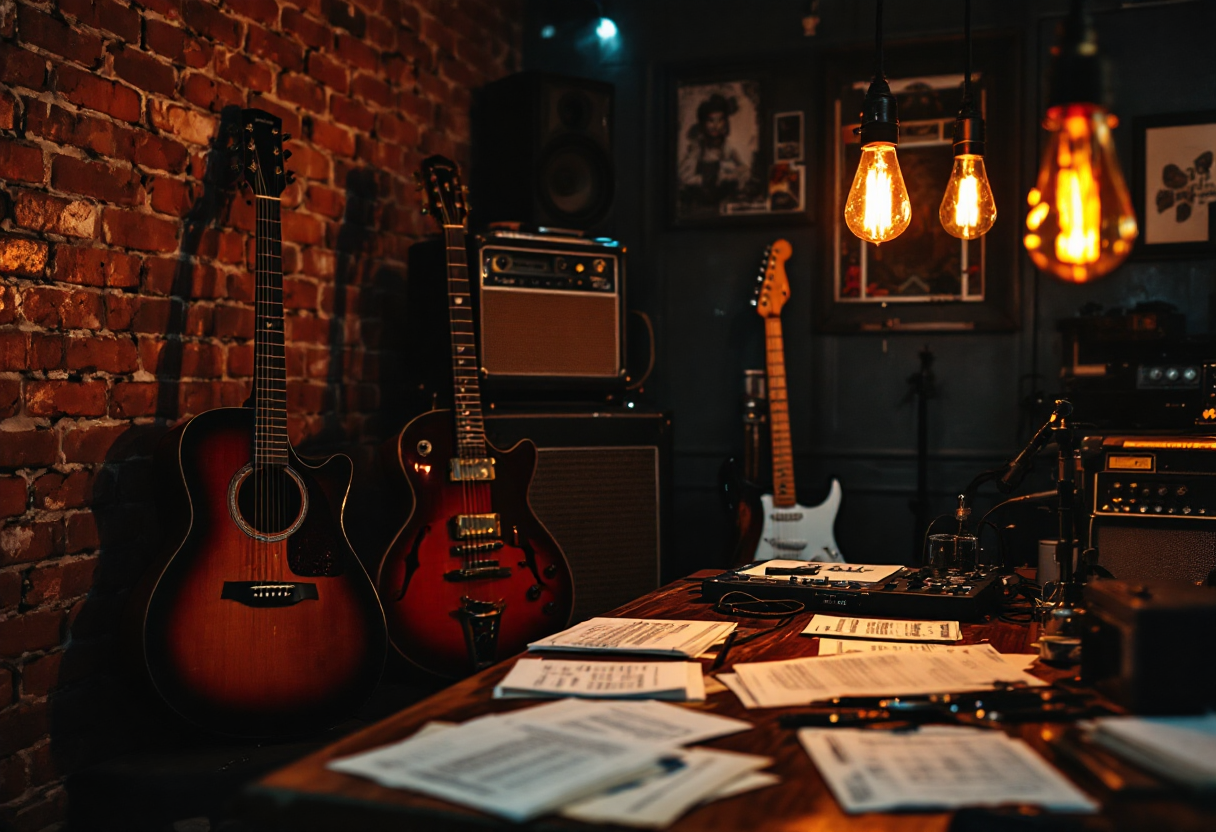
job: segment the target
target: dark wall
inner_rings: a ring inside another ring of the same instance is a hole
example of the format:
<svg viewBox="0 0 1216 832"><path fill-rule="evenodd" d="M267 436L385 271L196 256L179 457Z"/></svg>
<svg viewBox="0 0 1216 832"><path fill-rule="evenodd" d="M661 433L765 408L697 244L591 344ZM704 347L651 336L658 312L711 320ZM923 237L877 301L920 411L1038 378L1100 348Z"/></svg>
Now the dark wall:
<svg viewBox="0 0 1216 832"><path fill-rule="evenodd" d="M915 406L908 399L908 377L918 370L917 354L926 344L935 352L938 395L929 405L930 488L935 513L949 510L956 492L978 471L998 465L1014 453L1047 414L1027 401L1031 392L1057 393L1061 351L1055 323L1091 300L1109 306L1165 299L1187 312L1189 332L1207 332L1216 261L1131 261L1103 281L1087 286L1065 285L1036 273L1019 244L1015 264L991 264L1016 282L1016 329L994 333L826 335L811 328L825 270L823 210L814 222L731 229L671 228L667 214L668 133L667 90L672 73L684 67L744 64L778 68L785 88L793 76L797 108L806 111L809 198L819 202L824 187L825 79L839 50L873 44L873 4L856 0L821 0L818 35L805 38L800 21L810 4L802 0L664 0L603 0L602 11L619 25L619 39L607 49L574 21L576 0L531 0L525 34L524 67L599 78L616 84L618 197L611 229L630 249L630 304L655 319L659 362L640 402L675 412L675 549L668 558L671 572L722 563L725 527L715 491L718 465L741 444L740 401L743 368L763 366L763 326L748 303L760 254L767 242L784 235L795 248L788 269L793 295L783 314L800 502L818 501L830 473L840 477L846 493L836 533L844 555L853 561L900 561L913 553L913 518L908 503L915 489ZM1215 2L1126 3L1093 2L1101 47L1113 60L1115 109L1123 124L1115 133L1125 172L1131 177L1132 121L1138 115L1216 109L1216 63L1211 60L1210 37L1216 26ZM1016 210L1002 213L993 232L1020 234L1023 200L1038 167L1044 73L1058 23L1069 5L1063 0L977 0L972 5L975 32L1012 32L1019 40L1017 135L989 135L989 143L1017 142L1021 164L999 175L1016 184ZM886 42L957 37L962 29L962 1L890 0L885 9ZM541 38L542 26L557 23L553 37Z"/></svg>

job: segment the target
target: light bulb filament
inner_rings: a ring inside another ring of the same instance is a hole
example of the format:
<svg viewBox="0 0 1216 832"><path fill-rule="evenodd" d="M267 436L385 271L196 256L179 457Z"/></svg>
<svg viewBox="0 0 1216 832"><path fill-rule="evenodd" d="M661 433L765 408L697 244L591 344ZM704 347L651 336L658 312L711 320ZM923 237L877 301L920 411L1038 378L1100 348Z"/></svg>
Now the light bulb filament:
<svg viewBox="0 0 1216 832"><path fill-rule="evenodd" d="M875 165L867 172L864 227L873 238L884 238L892 225L892 187L891 178L884 159L879 158Z"/></svg>
<svg viewBox="0 0 1216 832"><path fill-rule="evenodd" d="M978 182L974 176L969 175L960 180L958 200L955 207L955 223L960 226L972 229L979 224L979 196Z"/></svg>

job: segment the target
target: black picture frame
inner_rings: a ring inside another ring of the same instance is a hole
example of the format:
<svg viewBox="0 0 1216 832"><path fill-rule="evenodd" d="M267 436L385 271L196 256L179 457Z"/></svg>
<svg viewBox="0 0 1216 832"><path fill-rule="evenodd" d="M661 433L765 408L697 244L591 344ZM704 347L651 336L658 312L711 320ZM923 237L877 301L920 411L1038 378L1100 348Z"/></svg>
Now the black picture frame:
<svg viewBox="0 0 1216 832"><path fill-rule="evenodd" d="M1138 260L1211 257L1216 255L1216 174L1212 158L1216 151L1216 110L1137 116L1133 121L1133 167L1131 175L1134 205L1141 232L1133 247L1132 258ZM1195 238L1205 232L1206 239Z"/></svg>
<svg viewBox="0 0 1216 832"><path fill-rule="evenodd" d="M775 224L804 224L811 221L814 183L809 180L805 151L807 115L796 85L790 84L777 65L753 62L727 66L698 64L668 67L665 111L667 125L666 160L668 219L670 227L740 227ZM727 118L730 123L729 148L707 154L714 157L703 163L695 157L704 153L702 120L698 114L703 106L721 111L721 100L712 106L705 103L716 94L733 105ZM776 159L775 114L802 113L801 159ZM741 158L752 173L744 182L734 174L717 173L714 185L707 185L704 177L729 165L737 170ZM746 155L738 139L743 132L748 136Z"/></svg>
<svg viewBox="0 0 1216 832"><path fill-rule="evenodd" d="M950 141L960 90L944 96L935 91L948 89L947 77L961 85L965 53L962 38L889 42L884 49L885 72L892 85L922 79L933 83L903 85L896 98L911 97L901 103L901 165L913 204L913 223L904 234L876 249L852 236L843 222L843 207L854 175L842 153L851 138L855 115L845 111L846 99L860 98L873 75L874 53L872 46L837 51L825 58L821 194L824 272L812 327L817 331L831 334L1010 331L1019 327L1022 201L1017 174L1021 157L1021 53L1017 34L998 32L973 36L973 95L983 105L987 138L985 165L997 207L997 222L987 235L966 244L947 235L938 218L938 208L948 180L953 159ZM908 293L854 297L846 292L849 247L857 247L858 256L882 256L891 264L887 278ZM960 291L942 293L937 272L916 273L916 250L933 252L924 262L949 263ZM916 164L917 141L935 146L930 163ZM916 133L933 120L939 123L932 140ZM973 264L982 263L978 275Z"/></svg>

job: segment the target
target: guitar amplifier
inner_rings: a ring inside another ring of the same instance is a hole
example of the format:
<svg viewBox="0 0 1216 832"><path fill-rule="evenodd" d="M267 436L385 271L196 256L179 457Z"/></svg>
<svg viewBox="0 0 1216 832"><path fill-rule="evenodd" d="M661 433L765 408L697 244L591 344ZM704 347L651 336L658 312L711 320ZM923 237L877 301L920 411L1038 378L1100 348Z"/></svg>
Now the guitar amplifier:
<svg viewBox="0 0 1216 832"><path fill-rule="evenodd" d="M612 240L504 231L493 231L474 237L470 258L476 290L474 298L483 386L490 398L510 398L514 393L543 394L546 399L564 391L621 392L629 380L625 367L625 331L624 310L625 248Z"/></svg>
<svg viewBox="0 0 1216 832"><path fill-rule="evenodd" d="M538 446L538 463L528 498L537 516L561 546L574 576L574 622L606 612L657 588L666 576L662 574L664 540L668 527L672 427L669 414L626 411L596 412L502 412L498 410L485 414L486 436L497 446L504 449L527 437Z"/></svg>
<svg viewBox="0 0 1216 832"><path fill-rule="evenodd" d="M1203 582L1216 567L1216 436L1156 435L1087 436L1082 442L1082 462L1090 519L1090 542L1098 549L1099 564L1116 578L1126 580L1167 579L1192 583Z"/></svg>

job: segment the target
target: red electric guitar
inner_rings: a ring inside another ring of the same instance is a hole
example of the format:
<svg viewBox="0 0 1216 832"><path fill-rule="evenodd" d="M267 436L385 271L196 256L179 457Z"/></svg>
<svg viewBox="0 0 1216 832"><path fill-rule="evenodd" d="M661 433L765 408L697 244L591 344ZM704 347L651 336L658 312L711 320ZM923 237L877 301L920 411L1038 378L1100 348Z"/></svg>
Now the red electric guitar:
<svg viewBox="0 0 1216 832"><path fill-rule="evenodd" d="M161 513L169 544L133 594L126 623L138 647L137 655L158 693L185 718L216 732L251 736L304 734L333 725L358 707L379 679L387 651L385 622L373 584L348 543L341 521L354 466L345 455L308 463L296 456L288 441L281 255L280 195L286 183L280 118L261 110L246 109L228 141L236 153L232 165L252 189L256 206L255 359L253 407L213 409L190 419L165 435L156 452Z"/></svg>
<svg viewBox="0 0 1216 832"><path fill-rule="evenodd" d="M536 464L536 445L526 440L503 452L488 443L485 436L479 392L477 355L467 267L465 195L456 164L441 156L431 156L423 162L420 177L431 213L442 223L445 244L455 410L433 410L412 420L396 439L396 459L414 495L413 513L390 545L380 565L377 582L387 619L391 641L407 660L425 670L448 678L462 677L523 650L528 643L568 626L573 604L571 575L562 551L531 509L528 492Z"/></svg>

